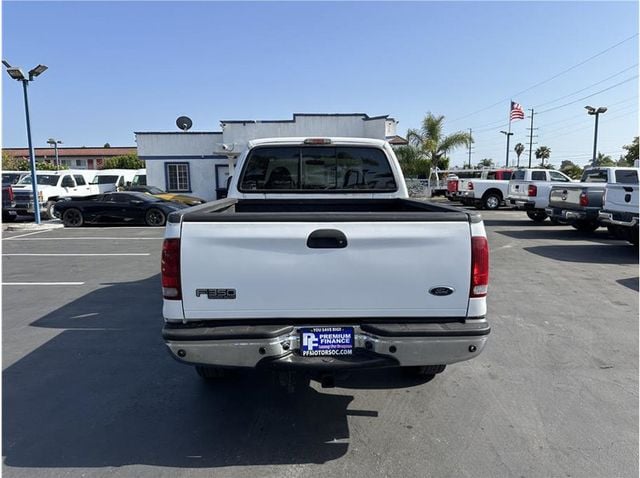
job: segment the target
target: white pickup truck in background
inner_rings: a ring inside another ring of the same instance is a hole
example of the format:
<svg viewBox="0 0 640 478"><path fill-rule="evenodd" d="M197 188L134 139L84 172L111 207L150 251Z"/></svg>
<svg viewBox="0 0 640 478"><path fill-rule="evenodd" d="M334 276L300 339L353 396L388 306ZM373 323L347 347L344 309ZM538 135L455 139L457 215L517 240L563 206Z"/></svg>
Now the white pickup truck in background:
<svg viewBox="0 0 640 478"><path fill-rule="evenodd" d="M403 367L429 377L444 370L446 365L476 357L483 349L490 331L486 316L489 250L483 223L479 215L449 207L410 199L394 152L386 141L357 138L278 138L251 141L239 158L229 189L229 197L169 215L162 253L163 337L173 357L195 367L203 378L221 377L228 368L265 368L303 372L331 387L334 372L376 367Z"/></svg>
<svg viewBox="0 0 640 478"><path fill-rule="evenodd" d="M472 205L479 209L495 210L505 203L505 199L508 195L509 185L509 181L512 175L512 170L501 169L495 170L484 170L481 177L478 179L459 180L459 190L461 193L460 201L465 205Z"/></svg>
<svg viewBox="0 0 640 478"><path fill-rule="evenodd" d="M96 172L91 170L62 170L58 171L37 171L36 175L37 179L38 200L42 213L49 218L54 218L54 204L64 197L82 197L97 193L97 189L89 184ZM14 195L15 204L9 209L21 215L34 214L35 210L33 197L31 175L27 174L18 183L12 186Z"/></svg>
<svg viewBox="0 0 640 478"><path fill-rule="evenodd" d="M640 188L638 184L637 173L636 174L635 182L619 182L615 184L607 184L605 190L603 207L599 214L599 218L602 224L608 227L611 232L620 238L631 242L634 246L638 246L639 230L639 207L640 209L639 192Z"/></svg>
<svg viewBox="0 0 640 478"><path fill-rule="evenodd" d="M559 171L544 169L519 169L514 171L510 180L507 200L509 204L517 209L525 210L528 217L535 222L542 222L548 217L546 209L549 205L549 196L552 185L560 183L572 183L572 179Z"/></svg>

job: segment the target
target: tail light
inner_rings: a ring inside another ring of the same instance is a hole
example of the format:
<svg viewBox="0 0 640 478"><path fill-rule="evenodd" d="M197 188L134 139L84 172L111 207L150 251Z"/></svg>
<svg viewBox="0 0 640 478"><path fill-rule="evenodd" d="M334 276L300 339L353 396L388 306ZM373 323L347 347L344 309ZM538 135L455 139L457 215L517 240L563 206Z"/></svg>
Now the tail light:
<svg viewBox="0 0 640 478"><path fill-rule="evenodd" d="M180 267L180 239L165 239L163 243L161 265L161 275L163 298L171 300L181 300Z"/></svg>
<svg viewBox="0 0 640 478"><path fill-rule="evenodd" d="M12 188L9 184L8 189L8 197L11 202L14 200L14 193Z"/></svg>
<svg viewBox="0 0 640 478"><path fill-rule="evenodd" d="M580 206L585 207L586 207L589 205L589 201L587 193L583 192L580 195L579 202Z"/></svg>
<svg viewBox="0 0 640 478"><path fill-rule="evenodd" d="M471 239L472 254L471 255L472 260L471 279L470 298L484 297L487 295L489 276L489 249L486 237L478 236L473 236Z"/></svg>
<svg viewBox="0 0 640 478"><path fill-rule="evenodd" d="M470 190L474 190L474 186L472 182L468 182L467 189Z"/></svg>
<svg viewBox="0 0 640 478"><path fill-rule="evenodd" d="M528 188L528 195L529 197L533 197L537 196L537 186L533 185L529 185Z"/></svg>
<svg viewBox="0 0 640 478"><path fill-rule="evenodd" d="M43 202L44 200L43 194L42 191L38 191L38 198L39 202Z"/></svg>

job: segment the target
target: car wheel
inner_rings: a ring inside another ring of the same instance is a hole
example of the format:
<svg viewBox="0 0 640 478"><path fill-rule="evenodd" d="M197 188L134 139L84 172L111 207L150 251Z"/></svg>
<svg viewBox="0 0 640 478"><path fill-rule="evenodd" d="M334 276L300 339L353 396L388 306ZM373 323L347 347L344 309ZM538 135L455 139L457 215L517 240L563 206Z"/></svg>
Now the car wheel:
<svg viewBox="0 0 640 478"><path fill-rule="evenodd" d="M552 225L560 225L562 224L557 218L551 217L549 218Z"/></svg>
<svg viewBox="0 0 640 478"><path fill-rule="evenodd" d="M48 201L45 206L44 211L44 212L49 219L59 218L59 214L57 217L54 208L55 210L56 201Z"/></svg>
<svg viewBox="0 0 640 478"><path fill-rule="evenodd" d="M629 231L629 236L628 241L633 245L637 247L639 243L639 231L638 227L636 227Z"/></svg>
<svg viewBox="0 0 640 478"><path fill-rule="evenodd" d="M577 230L583 232L588 232L590 233L595 231L599 226L600 225L596 222L592 221L577 221L570 225Z"/></svg>
<svg viewBox="0 0 640 478"><path fill-rule="evenodd" d="M65 210L61 218L65 227L79 227L83 225L84 221L81 211L75 208Z"/></svg>
<svg viewBox="0 0 640 478"><path fill-rule="evenodd" d="M485 196L484 201L484 208L490 210L495 210L499 208L500 207L501 199L497 194L492 193Z"/></svg>
<svg viewBox="0 0 640 478"><path fill-rule="evenodd" d="M165 213L158 209L152 208L154 209L149 209L146 213L145 217L145 221L146 225L154 227L164 226L166 222L166 217Z"/></svg>
<svg viewBox="0 0 640 478"><path fill-rule="evenodd" d="M608 224L607 229L610 235L617 239L620 239L627 240L628 238L626 231L619 226L615 225L609 225Z"/></svg>
<svg viewBox="0 0 640 478"><path fill-rule="evenodd" d="M546 213L547 212L535 210L533 211L527 211L526 213L529 218L535 222L544 222L547 217L548 217Z"/></svg>
<svg viewBox="0 0 640 478"><path fill-rule="evenodd" d="M17 216L18 215L15 215L7 213L3 213L2 216L2 221L5 222L13 222L16 220Z"/></svg>

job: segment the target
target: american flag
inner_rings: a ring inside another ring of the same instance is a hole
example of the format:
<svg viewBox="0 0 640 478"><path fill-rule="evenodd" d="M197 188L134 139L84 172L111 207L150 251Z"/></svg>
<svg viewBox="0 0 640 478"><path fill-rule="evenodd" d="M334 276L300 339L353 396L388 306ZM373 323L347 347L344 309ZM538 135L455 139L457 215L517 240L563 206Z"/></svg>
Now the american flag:
<svg viewBox="0 0 640 478"><path fill-rule="evenodd" d="M525 118L525 115L521 105L511 100L510 121L517 120L521 120Z"/></svg>

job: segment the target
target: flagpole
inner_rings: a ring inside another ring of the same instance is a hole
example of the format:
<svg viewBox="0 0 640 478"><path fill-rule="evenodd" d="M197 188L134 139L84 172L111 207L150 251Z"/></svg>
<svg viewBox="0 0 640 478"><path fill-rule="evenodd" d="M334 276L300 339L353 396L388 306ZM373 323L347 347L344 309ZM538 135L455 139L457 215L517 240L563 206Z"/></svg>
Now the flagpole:
<svg viewBox="0 0 640 478"><path fill-rule="evenodd" d="M509 105L509 109L508 118L509 116L508 132L505 133L507 138L506 145L506 160L505 167L507 167L508 169L509 163L509 154L510 136L512 135L511 130L511 113L513 104L513 100L510 100Z"/></svg>

